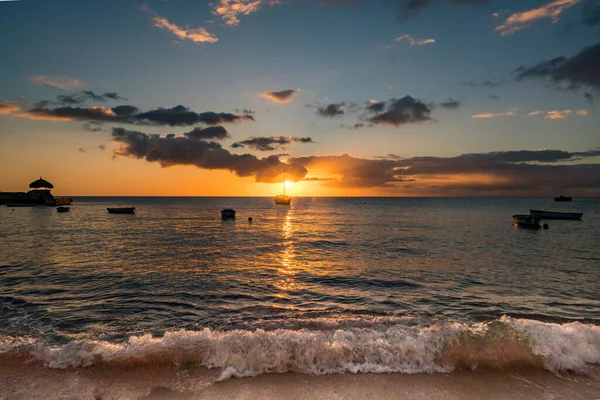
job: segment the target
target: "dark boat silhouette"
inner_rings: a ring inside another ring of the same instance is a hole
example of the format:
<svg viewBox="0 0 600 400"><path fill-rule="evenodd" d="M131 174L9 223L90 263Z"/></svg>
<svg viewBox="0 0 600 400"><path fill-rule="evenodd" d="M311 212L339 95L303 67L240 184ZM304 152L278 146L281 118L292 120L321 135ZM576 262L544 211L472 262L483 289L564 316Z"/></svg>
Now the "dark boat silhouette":
<svg viewBox="0 0 600 400"><path fill-rule="evenodd" d="M540 219L532 215L528 214L518 214L513 216L514 222L514 226L521 228L530 229L540 229L542 228L539 223Z"/></svg>
<svg viewBox="0 0 600 400"><path fill-rule="evenodd" d="M232 209L223 209L221 212L221 218L224 219L235 219L236 211Z"/></svg>
<svg viewBox="0 0 600 400"><path fill-rule="evenodd" d="M135 212L135 207L122 207L120 208L107 208L108 213L115 214L134 214Z"/></svg>
<svg viewBox="0 0 600 400"><path fill-rule="evenodd" d="M584 213L579 213L557 212L553 211L535 210L531 209L530 212L534 217L541 219L569 220L580 220Z"/></svg>
<svg viewBox="0 0 600 400"><path fill-rule="evenodd" d="M554 201L559 202L568 202L572 201L572 197L568 197L561 195L559 197L555 197L554 200Z"/></svg>

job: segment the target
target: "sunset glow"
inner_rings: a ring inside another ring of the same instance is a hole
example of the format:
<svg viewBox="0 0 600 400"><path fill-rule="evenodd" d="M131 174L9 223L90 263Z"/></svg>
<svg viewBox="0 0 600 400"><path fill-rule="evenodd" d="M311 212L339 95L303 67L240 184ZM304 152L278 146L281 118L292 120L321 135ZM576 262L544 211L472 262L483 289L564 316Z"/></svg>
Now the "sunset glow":
<svg viewBox="0 0 600 400"><path fill-rule="evenodd" d="M58 195L196 196L269 196L281 190L284 169L287 188L299 196L478 196L551 194L570 190L582 195L600 194L600 143L595 133L600 112L594 102L600 90L598 82L600 44L591 32L596 24L590 4L577 0L510 2L419 2L419 7L402 2L322 1L228 0L179 4L153 0L142 5L126 0L124 4L68 1L62 3L22 1L0 3L0 37L19 37L24 30L45 38L44 42L20 40L4 41L3 58L15 61L4 66L0 79L0 168L12 171L0 177L0 191L20 191L35 176L43 175L55 182ZM362 33L351 29L359 15L370 27ZM20 54L44 54L39 59L21 61ZM44 15L62 28L45 29ZM114 56L116 42L128 57ZM102 20L115 20L108 32ZM71 38L68 46L60 45L63 37ZM82 19L85 23L72 26L73 19ZM301 25L310 24L310 35ZM110 60L110 71L103 67Z"/></svg>

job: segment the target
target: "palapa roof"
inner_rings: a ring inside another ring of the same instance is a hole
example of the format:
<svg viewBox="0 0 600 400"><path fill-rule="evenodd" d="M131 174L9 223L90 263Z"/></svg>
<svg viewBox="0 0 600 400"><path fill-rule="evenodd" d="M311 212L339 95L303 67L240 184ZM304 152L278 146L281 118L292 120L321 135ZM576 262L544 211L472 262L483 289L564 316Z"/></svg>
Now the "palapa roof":
<svg viewBox="0 0 600 400"><path fill-rule="evenodd" d="M37 180L31 183L30 182L29 188L37 189L40 188L49 188L51 189L55 187L49 182L45 180L40 177L41 178Z"/></svg>

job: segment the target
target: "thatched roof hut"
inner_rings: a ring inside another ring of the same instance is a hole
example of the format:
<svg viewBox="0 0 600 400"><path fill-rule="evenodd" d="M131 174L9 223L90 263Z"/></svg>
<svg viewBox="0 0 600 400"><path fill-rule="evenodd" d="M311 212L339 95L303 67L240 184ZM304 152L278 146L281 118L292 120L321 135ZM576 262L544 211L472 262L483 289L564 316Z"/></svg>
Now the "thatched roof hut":
<svg viewBox="0 0 600 400"><path fill-rule="evenodd" d="M36 189L42 188L46 188L51 189L55 187L49 182L41 178L37 180L31 183L30 182L29 188Z"/></svg>

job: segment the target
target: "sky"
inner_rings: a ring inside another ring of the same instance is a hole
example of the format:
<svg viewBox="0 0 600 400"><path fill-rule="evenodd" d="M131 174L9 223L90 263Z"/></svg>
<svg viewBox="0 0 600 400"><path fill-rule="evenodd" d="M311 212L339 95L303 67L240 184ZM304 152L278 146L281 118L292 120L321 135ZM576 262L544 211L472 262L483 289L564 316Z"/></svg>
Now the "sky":
<svg viewBox="0 0 600 400"><path fill-rule="evenodd" d="M272 196L281 193L285 174L291 196L600 196L600 0L144 0L0 0L0 191L23 191L40 175L54 184L57 195L168 196Z"/></svg>

